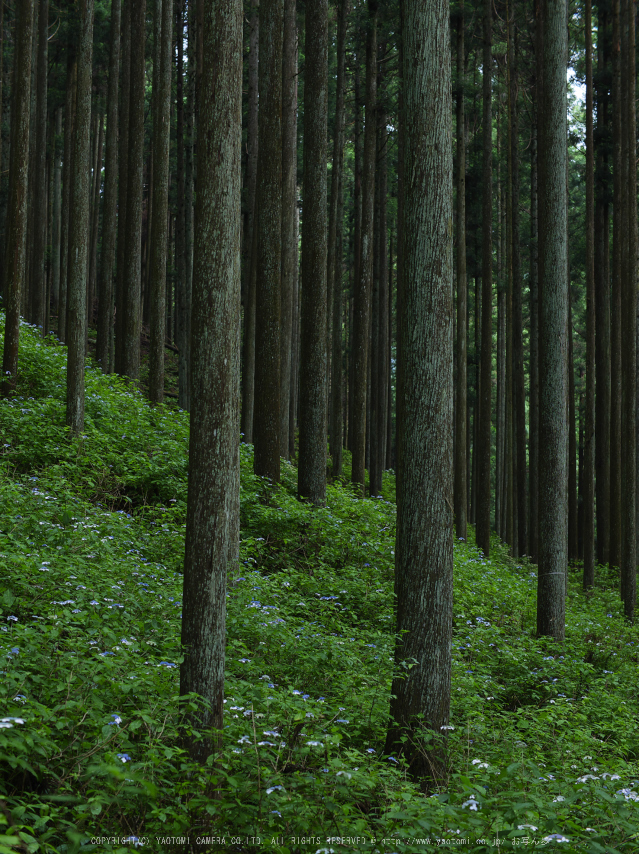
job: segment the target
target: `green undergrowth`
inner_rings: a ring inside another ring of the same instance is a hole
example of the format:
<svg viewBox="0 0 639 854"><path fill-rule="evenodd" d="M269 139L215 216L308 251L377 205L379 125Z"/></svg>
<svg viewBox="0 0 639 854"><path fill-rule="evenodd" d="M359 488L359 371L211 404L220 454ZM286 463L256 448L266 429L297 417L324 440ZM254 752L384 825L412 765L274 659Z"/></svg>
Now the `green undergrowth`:
<svg viewBox="0 0 639 854"><path fill-rule="evenodd" d="M450 846L476 852L516 846L590 852L639 851L639 739L637 687L639 632L623 622L615 575L600 569L594 591L582 593L578 569L571 571L565 646L535 638L536 576L531 563L513 560L495 539L489 561L471 544L456 542L451 729L444 734L449 770L440 787L427 798L408 777L400 760L383 754L393 660L394 478L386 474L383 498L356 501L348 484L330 485L326 508L317 510L295 499L296 469L285 462L278 491L252 474L252 447L241 445L241 565L229 580L225 744L215 762L204 768L194 765L181 747L186 705L179 703L181 588L187 472L188 416L167 407L150 408L137 391L87 365L87 426L81 439L71 439L64 426L65 352L54 340L44 342L25 324L21 333L20 376L16 395L0 404L0 852L150 851L419 852Z"/></svg>

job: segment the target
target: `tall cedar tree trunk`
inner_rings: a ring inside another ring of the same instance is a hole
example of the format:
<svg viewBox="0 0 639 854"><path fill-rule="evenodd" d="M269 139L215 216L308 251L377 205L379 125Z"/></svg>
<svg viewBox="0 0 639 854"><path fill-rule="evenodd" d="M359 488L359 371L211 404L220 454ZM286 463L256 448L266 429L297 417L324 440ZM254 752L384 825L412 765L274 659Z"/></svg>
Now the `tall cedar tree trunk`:
<svg viewBox="0 0 639 854"><path fill-rule="evenodd" d="M119 148L118 152L119 170L118 193L117 271L115 301L114 360L114 371L122 375L124 368L125 275L126 261L125 247L127 231L128 188L129 170L129 126L130 112L129 107L131 84L131 9L133 0L123 0L122 15L122 56L120 106L119 113Z"/></svg>
<svg viewBox="0 0 639 854"><path fill-rule="evenodd" d="M62 107L57 107L55 114L55 127L53 139L53 225L52 230L51 293L53 307L58 311L59 301L60 275L61 243L61 206L62 180L62 152L61 148L62 130Z"/></svg>
<svg viewBox="0 0 639 854"><path fill-rule="evenodd" d="M237 528L234 523L239 496L239 336L241 279L240 256L241 206L242 4L237 0L225 0L205 6L203 34L203 62L198 104L198 179L193 286L192 413L189 455L189 479L183 595L182 645L185 657L180 671L180 694L198 693L205 701L194 715L197 730L223 730L223 717L226 587L228 556L236 551ZM190 742L191 757L203 763L219 745L218 736Z"/></svg>
<svg viewBox="0 0 639 854"><path fill-rule="evenodd" d="M176 0L175 6L177 59L176 78L176 131L177 203L175 231L175 270L176 274L175 285L176 294L175 298L177 318L176 340L178 349L178 360L182 356L186 343L184 339L184 325L180 314L184 303L184 293L186 286L186 192L185 157L184 98L184 0ZM180 362L178 362L178 395L180 387Z"/></svg>
<svg viewBox="0 0 639 854"><path fill-rule="evenodd" d="M283 0L262 0L260 11L259 56L258 177L256 200L257 257L256 316L259 320L256 327L254 430L254 469L256 474L268 477L274 482L279 482L280 476L280 325L281 303L281 226L282 204L282 133L281 118L282 82Z"/></svg>
<svg viewBox="0 0 639 854"><path fill-rule="evenodd" d="M509 26L510 101L512 114L511 129L512 183L512 260L513 282L513 365L514 441L516 453L512 463L516 466L517 508L517 554L524 555L528 553L528 543L527 528L528 523L527 500L526 441L526 414L522 304L522 288L519 203L520 193L519 164L519 129L517 97L518 99L517 35L514 17L514 2L511 6Z"/></svg>
<svg viewBox="0 0 639 854"><path fill-rule="evenodd" d="M126 232L124 237L123 302L121 307L124 312L122 331L123 345L121 373L135 380L139 378L140 358L141 307L141 256L143 193L145 60L145 22L146 0L135 0L131 6L130 45L130 76L128 142L128 169L126 203Z"/></svg>
<svg viewBox="0 0 639 854"><path fill-rule="evenodd" d="M342 303L343 299L341 269L342 258L337 249L341 234L342 222L338 217L343 190L345 104L346 48L346 39L350 0L339 0L338 7L337 38L337 71L335 121L333 140L327 257L327 289L333 293L330 422L329 429L333 477L340 477L342 470L342 447L343 443L342 424Z"/></svg>
<svg viewBox="0 0 639 854"><path fill-rule="evenodd" d="M360 494L364 495L365 479L366 424L369 345L373 263L373 242L376 148L376 130L377 38L377 0L368 0L368 13L366 51L366 103L362 181L361 240L359 270L359 277L355 282L353 362L352 427L352 482L360 486Z"/></svg>
<svg viewBox="0 0 639 854"><path fill-rule="evenodd" d="M46 183L47 125L48 27L48 0L39 0L37 52L35 125L35 154L34 197L36 208L33 225L34 239L31 274L31 321L42 327L44 333L46 284L45 279L46 236L47 228L46 203L47 196Z"/></svg>
<svg viewBox="0 0 639 854"><path fill-rule="evenodd" d="M538 141L541 87L543 67L541 51L537 50L533 91L533 124L531 140L531 225L530 248L530 412L529 416L530 432L530 485L530 511L529 530L530 552L533 563L538 563L539 505L539 316L539 212L538 179L539 156ZM540 31L540 0L535 0L535 24L536 32Z"/></svg>
<svg viewBox="0 0 639 854"><path fill-rule="evenodd" d="M327 195L326 166L328 75L328 0L306 0L305 31L305 49L306 63L304 97L304 199L302 233L302 267L300 377L300 430L298 480L298 494L317 505L324 505L326 494L326 461L327 439L326 410L327 388L327 285L326 280L327 258Z"/></svg>
<svg viewBox="0 0 639 854"><path fill-rule="evenodd" d="M362 48L358 45L357 58L355 63L354 80L354 97L353 101L354 115L353 143L354 153L353 197L354 215L353 256L353 272L349 294L349 314L350 318L348 354L348 378L347 447L351 452L353 448L354 378L355 291L360 278L361 260L362 169L362 156L363 146L361 89L359 52Z"/></svg>
<svg viewBox="0 0 639 854"><path fill-rule="evenodd" d="M252 12L250 22L250 46L248 64L247 144L247 160L245 174L245 181L247 189L247 214L243 237L245 247L243 272L244 320L242 362L242 396L241 429L245 443L253 443L255 348L256 299L255 278L256 271L255 211L258 150L258 98L259 0L252 0Z"/></svg>
<svg viewBox="0 0 639 854"><path fill-rule="evenodd" d="M87 313L89 325L93 322L97 284L97 258L100 205L100 200L102 193L102 168L104 144L104 116L103 112L98 112L97 117L95 149L96 147L96 155L94 163L91 210L91 231L89 257L89 267L87 303Z"/></svg>
<svg viewBox="0 0 639 854"><path fill-rule="evenodd" d="M565 185L567 148L566 143L566 69L567 35L565 7L550 0L543 0L540 39L536 48L542 51L544 72L539 116L540 148L539 176L540 230L540 434L539 489L541 498L539 509L539 561L537 607L537 632L563 642L565 634L565 580L567 569L566 503L567 499L567 437L566 414L567 374L567 211Z"/></svg>
<svg viewBox="0 0 639 854"><path fill-rule="evenodd" d="M171 96L173 0L162 0L161 13L161 43L159 53L158 88L154 119L153 148L153 215L151 241L150 304L149 395L151 402L162 402L164 394L164 350L165 344L168 217L169 165Z"/></svg>
<svg viewBox="0 0 639 854"><path fill-rule="evenodd" d="M109 74L107 104L107 118L105 168L104 203L102 237L102 250L98 291L98 317L96 357L104 372L108 374L110 365L110 335L112 320L113 281L117 227L118 187L117 183L118 155L117 147L118 133L118 105L121 11L121 0L112 0L111 13L111 39L109 61Z"/></svg>
<svg viewBox="0 0 639 854"><path fill-rule="evenodd" d="M621 45L622 169L622 183L623 193L621 210L622 262L621 296L622 300L621 327L622 358L621 363L621 548L621 594L626 618L630 621L634 620L636 593L636 516L635 512L636 492L636 358L637 248L636 146L635 67L635 13L633 0L620 0Z"/></svg>
<svg viewBox="0 0 639 854"><path fill-rule="evenodd" d="M453 301L451 80L449 42L449 3L439 0L424 4L405 0L403 21L405 146L404 271L401 318L400 407L402 426L398 507L395 590L397 598L396 668L406 659L420 662L393 680L386 752L403 751L412 775L424 781L442 779L446 759L441 743L450 716L453 552L453 470L452 447L453 356L452 323ZM428 745L419 737L426 727L435 739Z"/></svg>
<svg viewBox="0 0 639 854"><path fill-rule="evenodd" d="M607 4L598 4L598 65L596 151L595 218L595 256L596 350L595 360L596 366L595 436L597 561L602 564L608 564L609 558L611 510L610 504L611 490L610 476L611 380L610 324L610 304L608 266L609 242L608 162L609 132L609 119L607 83L608 49L608 30L609 26Z"/></svg>
<svg viewBox="0 0 639 854"><path fill-rule="evenodd" d="M594 433L595 399L595 330L596 324L594 282L594 151L593 128L593 83L592 60L592 0L585 1L586 98L586 376L584 454L584 463L580 470L583 483L583 512L584 528L583 551L583 585L585 590L594 584L595 555L594 550L595 533L594 528L594 455L595 437ZM615 246L618 241L615 227Z"/></svg>
<svg viewBox="0 0 639 854"><path fill-rule="evenodd" d="M4 272L3 299L6 314L3 359L3 394L15 389L17 374L21 300L25 280L28 177L32 44L34 0L25 0L16 10L17 16L15 32L13 91L11 110L11 157Z"/></svg>
<svg viewBox="0 0 639 854"><path fill-rule="evenodd" d="M378 366L375 380L378 390L377 427L377 468L379 475L378 488L375 494L382 495L382 474L387 466L385 459L386 443L386 430L388 399L388 256L387 230L388 134L387 128L388 117L385 109L381 109L379 115L378 127L379 141L378 145L379 203L379 240L378 244L379 262L378 336L373 344L378 350Z"/></svg>
<svg viewBox="0 0 639 854"><path fill-rule="evenodd" d="M476 543L487 558L490 552L490 517L491 495L490 470L491 445L492 339L492 108L492 0L484 1L483 89L483 132L482 271L482 301L479 409L479 424L477 450L477 478Z"/></svg>
<svg viewBox="0 0 639 854"><path fill-rule="evenodd" d="M292 316L291 369L291 385L289 405L289 459L293 459L295 455L295 432L298 421L299 373L300 329L300 287L298 269L297 267L294 283ZM299 208L296 206L295 217L295 244L299 246L299 233L300 223Z"/></svg>
<svg viewBox="0 0 639 854"><path fill-rule="evenodd" d="M67 329L68 353L66 399L66 422L73 435L80 435L84 426L84 401L85 397L84 380L87 331L86 322L86 308L88 265L88 240L90 195L90 137L94 0L80 0L77 14L79 21L77 88L77 102L74 133L73 167L74 173L71 200L71 223L69 239L69 267Z"/></svg>
<svg viewBox="0 0 639 854"><path fill-rule="evenodd" d="M568 557L569 561L575 561L579 559L578 536L578 495L577 472L577 434L575 404L574 352L572 310L572 298L569 284L568 357Z"/></svg>
<svg viewBox="0 0 639 854"><path fill-rule="evenodd" d="M612 117L613 183L613 251L611 285L610 318L610 365L611 373L610 406L610 537L609 562L611 566L620 567L621 539L621 304L622 229L621 224L622 193L621 176L621 135L622 131L620 41L620 0L613 0L613 38L612 47L613 81L612 91L613 103Z"/></svg>
<svg viewBox="0 0 639 854"><path fill-rule="evenodd" d="M467 469L466 465L467 443L467 278L466 267L466 216L465 193L466 168L465 116L464 93L465 50L464 30L465 26L464 7L464 0L461 0L457 24L457 83L456 106L457 158L457 343L457 376L455 422L455 471L454 506L457 538L467 540Z"/></svg>
<svg viewBox="0 0 639 854"><path fill-rule="evenodd" d="M281 305L280 348L280 457L289 458L289 420L291 373L292 311L294 282L297 274L298 260L298 248L295 238L295 224L297 189L297 43L296 0L284 0L282 107L282 212Z"/></svg>

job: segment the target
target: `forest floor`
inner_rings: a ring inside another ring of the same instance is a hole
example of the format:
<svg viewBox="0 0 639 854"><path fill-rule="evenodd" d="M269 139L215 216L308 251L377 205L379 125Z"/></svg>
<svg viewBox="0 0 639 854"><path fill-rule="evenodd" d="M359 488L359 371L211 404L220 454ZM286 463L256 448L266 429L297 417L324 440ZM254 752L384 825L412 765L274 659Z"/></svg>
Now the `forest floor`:
<svg viewBox="0 0 639 854"><path fill-rule="evenodd" d="M639 629L624 623L615 573L599 567L595 589L583 594L579 567L570 568L566 640L562 647L535 637L536 572L526 560L513 560L495 539L489 561L471 544L456 542L451 728L444 740L449 769L439 788L427 798L408 777L401 761L383 754L393 667L394 478L386 474L383 498L356 500L347 484L330 485L326 509L315 509L295 499L296 470L286 462L277 492L252 474L252 447L241 445L241 574L229 579L224 750L206 769L193 764L180 746L185 707L179 703L180 619L188 454L188 415L168 406L151 408L138 390L88 364L86 380L86 429L81 439L70 438L64 424L66 352L52 337L44 342L30 326L22 325L18 393L0 404L0 835L0 852L150 851L307 852L424 852L447 846L480 852L515 846L593 852L639 851Z"/></svg>

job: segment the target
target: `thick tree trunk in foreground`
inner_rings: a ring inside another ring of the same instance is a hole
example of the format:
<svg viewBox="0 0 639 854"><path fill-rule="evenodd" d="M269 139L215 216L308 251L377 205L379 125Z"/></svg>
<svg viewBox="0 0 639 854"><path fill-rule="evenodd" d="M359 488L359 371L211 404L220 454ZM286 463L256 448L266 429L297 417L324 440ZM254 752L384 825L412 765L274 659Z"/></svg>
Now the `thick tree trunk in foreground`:
<svg viewBox="0 0 639 854"><path fill-rule="evenodd" d="M84 381L87 328L86 323L87 278L88 274L88 243L90 192L90 134L94 0L81 0L78 10L79 30L77 84L77 100L73 155L74 175L71 199L71 224L69 242L68 323L67 331L68 351L67 374L66 422L74 435L80 435L84 426Z"/></svg>
<svg viewBox="0 0 639 854"><path fill-rule="evenodd" d="M302 239L301 343L300 358L300 436L298 478L298 494L318 505L325 503L327 434L326 415L327 377L327 272L327 202L326 157L328 80L328 0L306 0L306 65L304 99L304 197Z"/></svg>
<svg viewBox="0 0 639 854"><path fill-rule="evenodd" d="M190 744L191 756L203 763L218 744L223 723L226 582L228 558L236 551L234 522L239 495L239 335L241 279L240 260L240 181L242 63L242 6L239 0L223 0L216 4L207 4L204 19L204 59L199 99L198 192L197 196L193 290L192 413L189 457L189 480L183 600L182 644L185 656L180 675L180 694L197 693L205 700L194 715L196 729L206 732L204 740Z"/></svg>
<svg viewBox="0 0 639 854"><path fill-rule="evenodd" d="M540 235L540 281L541 297L540 330L540 438L539 483L539 561L537 611L537 632L563 642L565 631L565 581L567 569L567 428L566 424L567 380L567 211L565 186L567 147L566 142L566 9L552 0L543 0L543 61L544 75L540 108L540 141L539 200L541 212Z"/></svg>
<svg viewBox="0 0 639 854"><path fill-rule="evenodd" d="M33 0L26 0L19 6L15 35L13 90L11 114L11 164L6 238L3 300L6 314L3 359L3 393L7 393L15 387L17 375L20 313L22 292L24 287L26 258L27 206L29 144L32 39L34 6Z"/></svg>
<svg viewBox="0 0 639 854"><path fill-rule="evenodd" d="M453 546L452 373L452 176L451 91L449 40L449 4L444 0L434 0L427 4L405 0L403 21L405 146L404 271L401 317L400 412L403 420L399 479L395 590L397 598L397 642L394 662L401 673L392 683L391 721L385 752L403 751L414 776L438 781L444 772L441 745L449 719L451 664ZM399 662L415 659L419 665L404 671ZM425 743L419 736L429 729L434 741Z"/></svg>

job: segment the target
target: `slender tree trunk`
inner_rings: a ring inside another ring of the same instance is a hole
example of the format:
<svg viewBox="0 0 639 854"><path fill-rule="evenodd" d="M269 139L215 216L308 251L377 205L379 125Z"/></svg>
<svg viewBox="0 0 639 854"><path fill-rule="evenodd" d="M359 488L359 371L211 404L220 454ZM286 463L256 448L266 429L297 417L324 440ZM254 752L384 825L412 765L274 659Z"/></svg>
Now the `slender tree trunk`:
<svg viewBox="0 0 639 854"><path fill-rule="evenodd" d="M528 553L527 525L528 521L527 500L526 431L526 415L522 304L522 289L519 202L520 197L519 156L518 87L517 48L517 36L515 27L513 2L509 24L510 99L512 115L510 144L512 155L512 259L513 285L513 367L514 441L516 452L513 463L516 468L517 506L517 554L524 555Z"/></svg>
<svg viewBox="0 0 639 854"><path fill-rule="evenodd" d="M43 334L47 334L44 328L45 316L45 293L46 289L45 268L47 221L46 210L47 188L46 170L47 148L47 83L48 61L48 0L38 0L38 23L36 85L35 129L34 188L34 201L35 205L33 227L34 244L32 253L31 282L31 320L42 328Z"/></svg>
<svg viewBox="0 0 639 854"><path fill-rule="evenodd" d="M32 44L34 0L26 0L16 9L17 17L15 32L13 94L11 113L11 159L5 259L5 269L3 299L6 315L4 337L3 366L3 394L7 394L15 388L17 377L21 298L25 280L29 144Z"/></svg>
<svg viewBox="0 0 639 854"><path fill-rule="evenodd" d="M96 128L97 134L95 166L93 176L90 247L89 252L89 270L88 283L87 306L88 324L92 324L94 313L94 308L97 286L97 264L100 203L102 184L102 167L104 143L104 115L98 111Z"/></svg>
<svg viewBox="0 0 639 854"><path fill-rule="evenodd" d="M298 246L295 240L295 221L297 198L297 45L296 0L284 0L282 107L282 240L280 354L280 457L289 458L289 410L291 379L291 356L293 288L298 266Z"/></svg>
<svg viewBox="0 0 639 854"><path fill-rule="evenodd" d="M295 456L295 433L298 421L299 375L300 331L300 293L299 268L297 268L294 283L292 318L292 342L291 385L289 409L289 459L293 460ZM299 208L296 208L295 225L295 243L299 246Z"/></svg>
<svg viewBox="0 0 639 854"><path fill-rule="evenodd" d="M120 97L119 122L119 141L118 222L117 245L117 271L115 301L114 360L114 371L120 374L124 373L125 327L125 293L126 255L125 248L127 232L128 189L129 173L129 135L130 113L129 107L131 84L131 11L133 0L122 0L122 64L121 73L122 81Z"/></svg>
<svg viewBox="0 0 639 854"><path fill-rule="evenodd" d="M565 635L565 581L567 566L566 502L567 496L567 439L566 416L567 372L567 262L565 177L566 173L566 61L567 33L565 7L550 0L543 0L541 44L544 74L540 104L540 133L539 196L542 215L540 225L540 275L541 297L540 328L540 432L539 489L541 499L539 509L539 559L537 613L537 631L539 635L548 635L561 642Z"/></svg>
<svg viewBox="0 0 639 854"><path fill-rule="evenodd" d="M597 114L597 135L595 201L595 259L596 351L595 357L596 369L595 436L597 561L602 564L607 564L609 560L610 528L610 428L611 394L610 309L608 265L609 226L608 181L608 98L606 78L608 62L605 34L608 26L607 4L599 4L598 9L598 68Z"/></svg>
<svg viewBox="0 0 639 854"><path fill-rule="evenodd" d="M529 533L530 553L532 561L536 563L538 559L538 541L539 499L538 484L539 448L539 304L538 229L538 163L537 128L538 82L535 82L535 112L534 125L531 142L531 227L530 250L530 398L529 411L530 437L529 451L530 455L530 516Z"/></svg>
<svg viewBox="0 0 639 854"><path fill-rule="evenodd" d="M596 326L594 280L594 156L593 119L592 26L592 0L586 0L585 9L586 89L586 377L584 445L583 490L584 539L583 546L583 585L585 590L594 584L595 553L594 508L594 455L595 437L594 433L595 397L595 330ZM615 246L618 241L617 231L615 227Z"/></svg>
<svg viewBox="0 0 639 854"><path fill-rule="evenodd" d="M196 692L207 701L198 707L195 723L198 730L222 730L223 720L226 584L228 559L237 547L237 531L233 522L239 500L239 367L241 183L242 4L236 0L223 0L218 4L207 4L204 19L204 56L199 99L198 192L197 196L193 318L192 403L182 630L181 639L185 657L180 672L180 694ZM218 735L213 741L210 736L189 744L192 757L202 763L219 745Z"/></svg>
<svg viewBox="0 0 639 854"><path fill-rule="evenodd" d="M363 496L365 485L366 422L370 319L372 286L376 147L376 130L377 36L377 6L369 0L366 51L366 117L363 162L362 189L361 250L359 277L355 284L353 378L352 481L359 485Z"/></svg>
<svg viewBox="0 0 639 854"><path fill-rule="evenodd" d="M241 430L245 442L252 443L253 438L254 386L255 360L255 314L256 294L255 290L256 270L255 208L258 154L258 102L259 0L252 0L252 11L250 23L250 48L248 64L247 146L248 150L245 179L247 190L247 217L243 237L245 249L245 259L243 271L244 313L244 327L242 361L242 399Z"/></svg>
<svg viewBox="0 0 639 854"><path fill-rule="evenodd" d="M482 340L480 372L479 424L477 454L478 458L477 477L478 482L476 522L476 543L487 558L490 552L490 517L491 495L490 467L491 445L492 339L492 104L492 0L485 0L484 8L483 85L483 174L482 178L483 192L482 221L482 299L481 336Z"/></svg>
<svg viewBox="0 0 639 854"><path fill-rule="evenodd" d="M326 495L326 459L327 439L326 416L327 378L327 285L326 281L327 259L327 204L326 165L328 77L328 0L306 0L305 29L306 33L305 50L306 63L304 97L304 198L302 240L301 348L300 353L300 435L298 477L298 494L318 505L324 504Z"/></svg>
<svg viewBox="0 0 639 854"><path fill-rule="evenodd" d="M637 224L636 165L635 50L635 12L633 0L621 0L620 7L621 40L622 148L622 185L624 196L621 212L622 264L621 297L622 301L621 330L622 359L621 366L621 510L621 593L626 619L634 620L636 593L636 395Z"/></svg>
<svg viewBox="0 0 639 854"><path fill-rule="evenodd" d="M380 135L379 174L379 279L378 336L374 344L378 352L378 369L375 381L378 389L377 432L377 448L379 479L378 495L382 493L382 474L385 469L386 431L388 400L388 278L387 207L388 159L387 155L388 139L387 125L389 117L383 109L380 114L378 126Z"/></svg>
<svg viewBox="0 0 639 854"><path fill-rule="evenodd" d="M281 123L283 0L262 0L260 9L259 78L260 106L258 120L258 171L256 227L257 231L257 280L256 315L259 319L256 329L254 439L255 448L254 461L255 474L268 477L277 484L280 478L280 326L281 304L281 227L282 205L282 128Z"/></svg>
<svg viewBox="0 0 639 854"><path fill-rule="evenodd" d="M138 380L140 363L141 301L141 265L143 186L145 55L145 22L146 0L135 0L131 7L131 26L130 93L129 102L127 204L123 280L123 351L122 374L134 380Z"/></svg>
<svg viewBox="0 0 639 854"><path fill-rule="evenodd" d="M613 0L613 38L612 51L613 73L613 109L612 113L613 137L613 252L611 284L611 343L610 444L610 536L609 561L611 566L620 567L621 543L621 347L621 273L622 259L621 255L622 235L621 212L622 205L621 152L622 119L621 94L620 39L619 0Z"/></svg>
<svg viewBox="0 0 639 854"><path fill-rule="evenodd" d="M577 483L577 432L575 406L574 353L571 295L569 288L568 301L569 318L568 323L568 557L569 561L578 561L578 506Z"/></svg>
<svg viewBox="0 0 639 854"><path fill-rule="evenodd" d="M162 402L164 394L164 357L166 314L166 288L168 221L169 163L171 96L173 0L162 0L161 17L161 45L159 53L158 86L153 142L154 178L152 190L154 213L151 238L150 305L149 397L152 402Z"/></svg>
<svg viewBox="0 0 639 854"><path fill-rule="evenodd" d="M51 282L51 293L53 306L57 311L59 306L60 274L61 246L61 202L62 180L62 152L60 144L62 135L62 108L58 107L55 114L55 122L53 156L53 216L52 239Z"/></svg>
<svg viewBox="0 0 639 854"><path fill-rule="evenodd" d="M110 334L112 319L113 281L117 227L118 188L117 184L118 154L117 148L118 132L118 101L121 16L121 0L112 0L111 13L111 36L107 106L107 120L105 166L104 204L102 239L102 250L98 291L98 321L96 357L105 373L109 372L110 354Z"/></svg>
<svg viewBox="0 0 639 854"><path fill-rule="evenodd" d="M350 0L340 0L338 7L337 40L337 72L335 122L333 141L333 156L332 161L327 254L327 290L333 294L330 429L330 448L333 477L340 477L342 468L342 369L342 283L341 270L342 258L337 254L338 234L343 226L337 215L340 210L340 202L343 197L343 176L345 107L346 39Z"/></svg>
<svg viewBox="0 0 639 854"><path fill-rule="evenodd" d="M439 780L445 771L441 739L449 720L451 665L453 542L452 377L453 348L452 333L452 154L449 32L449 4L443 0L422 4L407 0L404 6L403 35L406 132L406 202L404 210L405 276L402 296L400 385L402 425L396 558L397 631L396 664L413 659L421 663L393 679L390 723L385 752L404 752L412 775L422 780ZM425 727L433 733L433 743L425 744L420 737Z"/></svg>
<svg viewBox="0 0 639 854"><path fill-rule="evenodd" d="M464 10L464 0L461 0L459 15L457 22L457 83L456 106L457 158L457 351L456 425L454 506L457 538L467 540L467 470L466 466L467 448L466 424L467 420L467 284L466 261L466 217L465 194L466 168L465 113L464 96L465 45L464 34L465 23Z"/></svg>
<svg viewBox="0 0 639 854"><path fill-rule="evenodd" d="M94 0L80 0L78 8L79 25L76 120L74 130L74 143L73 162L74 176L71 199L71 225L69 239L69 266L67 339L68 343L66 421L73 435L80 435L84 426L84 368L87 332L86 325L86 309L88 262L88 241L90 194L90 136Z"/></svg>

